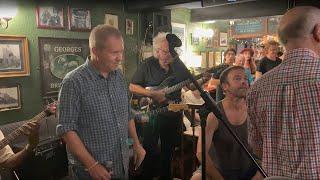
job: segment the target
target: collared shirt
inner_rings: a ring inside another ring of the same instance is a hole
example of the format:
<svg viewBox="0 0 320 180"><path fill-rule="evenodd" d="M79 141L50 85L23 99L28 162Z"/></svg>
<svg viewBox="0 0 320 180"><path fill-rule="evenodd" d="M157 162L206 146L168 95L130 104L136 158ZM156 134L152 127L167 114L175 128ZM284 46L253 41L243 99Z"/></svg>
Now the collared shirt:
<svg viewBox="0 0 320 180"><path fill-rule="evenodd" d="M159 63L159 60L153 56L151 57L146 59L145 62L140 65L137 70L133 76L131 83L139 85L143 87L151 87L158 86L164 82L166 82L165 84L170 87L188 79L188 74L185 70L184 66L180 59L175 59L170 65L169 71L167 72L162 68L161 67ZM169 95L167 95L167 98L171 100L180 100L181 98L181 92L180 90L176 92ZM168 80L170 81L165 81Z"/></svg>
<svg viewBox="0 0 320 180"><path fill-rule="evenodd" d="M248 95L248 111L250 118L248 130L249 134L249 143L255 152L263 152L262 157L262 167L269 176L284 176L296 179L320 179L320 62L319 58L313 51L304 48L300 48L287 52L282 63L278 66L261 77L251 88Z"/></svg>
<svg viewBox="0 0 320 180"><path fill-rule="evenodd" d="M128 121L131 120L127 86L119 69L109 73L107 79L100 75L93 67L90 63L89 58L85 63L76 69L66 75L63 81L59 96L59 124L57 127L57 132L60 136L69 131L75 131L78 135L91 155L102 164L108 161L113 161L113 177L121 176L128 171L128 147L126 143L128 135ZM73 155L68 152L68 159L71 164L82 165Z"/></svg>
<svg viewBox="0 0 320 180"><path fill-rule="evenodd" d="M7 160L13 155L15 154L13 152L9 145L6 145L4 148L0 149L0 164L5 162ZM0 141L4 139L4 136L1 130L0 131Z"/></svg>

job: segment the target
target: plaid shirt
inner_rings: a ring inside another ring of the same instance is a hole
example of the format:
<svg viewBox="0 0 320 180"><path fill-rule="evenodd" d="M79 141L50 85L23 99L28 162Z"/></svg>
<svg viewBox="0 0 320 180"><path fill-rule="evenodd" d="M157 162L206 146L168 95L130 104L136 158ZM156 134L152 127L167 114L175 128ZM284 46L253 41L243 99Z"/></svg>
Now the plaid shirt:
<svg viewBox="0 0 320 180"><path fill-rule="evenodd" d="M127 142L128 132L128 121L131 117L129 111L130 108L128 96L127 86L120 71L110 72L107 78L102 77L89 63L88 59L86 63L65 76L59 95L59 124L57 127L57 133L61 135L69 131L76 131L78 135L91 155L102 164L108 161L113 161L113 177L123 176L128 170L129 159ZM69 163L77 165L82 165L72 154L68 153Z"/></svg>
<svg viewBox="0 0 320 180"><path fill-rule="evenodd" d="M284 176L299 179L320 179L320 63L319 58L312 50L301 48L287 52L283 62L278 66L261 77L251 88L248 95L248 111L250 118L248 126L249 137L248 141L255 152L262 152L262 166L269 176Z"/></svg>

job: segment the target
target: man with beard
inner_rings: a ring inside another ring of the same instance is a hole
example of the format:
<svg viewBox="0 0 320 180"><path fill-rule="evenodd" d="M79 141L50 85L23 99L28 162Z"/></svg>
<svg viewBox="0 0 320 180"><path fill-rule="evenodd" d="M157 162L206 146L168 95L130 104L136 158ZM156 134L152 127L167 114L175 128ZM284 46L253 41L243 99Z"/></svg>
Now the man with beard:
<svg viewBox="0 0 320 180"><path fill-rule="evenodd" d="M207 179L250 179L255 174L256 170L252 169L253 165L251 161L247 156L245 152L232 136L224 125L220 123L213 113L210 113L207 118L206 135L206 155L207 159L206 164ZM227 120L226 122L238 136L243 143L247 146L247 118L246 93L249 87L248 83L248 79L245 73L245 69L240 66L232 66L223 71L220 77L220 81L225 97L222 101L218 102L217 106L218 106L223 115ZM201 135L199 135L197 147L197 157L201 163ZM193 175L192 180L196 180L201 179L201 167Z"/></svg>

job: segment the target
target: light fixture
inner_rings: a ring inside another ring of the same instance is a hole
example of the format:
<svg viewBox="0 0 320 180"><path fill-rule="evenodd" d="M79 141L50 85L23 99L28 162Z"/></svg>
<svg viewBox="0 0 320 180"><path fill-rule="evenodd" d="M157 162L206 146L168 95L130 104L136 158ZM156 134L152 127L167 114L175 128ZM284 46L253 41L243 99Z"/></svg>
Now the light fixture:
<svg viewBox="0 0 320 180"><path fill-rule="evenodd" d="M5 2L1 1L0 4L0 26L5 29L9 28L8 27L9 22L12 18L16 16L17 12L17 7L16 2L12 1L9 1Z"/></svg>
<svg viewBox="0 0 320 180"><path fill-rule="evenodd" d="M211 24L217 22L214 20L210 20L208 21L204 21L203 23L207 24Z"/></svg>

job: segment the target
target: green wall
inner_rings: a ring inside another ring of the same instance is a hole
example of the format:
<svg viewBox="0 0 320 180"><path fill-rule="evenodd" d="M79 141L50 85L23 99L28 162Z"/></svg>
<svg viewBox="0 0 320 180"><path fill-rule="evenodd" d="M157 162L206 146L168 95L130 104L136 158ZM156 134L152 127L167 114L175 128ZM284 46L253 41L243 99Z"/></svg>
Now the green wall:
<svg viewBox="0 0 320 180"><path fill-rule="evenodd" d="M77 0L61 1L45 1L46 5L56 5L64 7L64 20L66 28L62 30L42 29L37 28L36 22L35 9L39 4L39 2L34 0L20 0L17 2L18 6L18 11L16 16L9 23L8 29L0 29L0 35L23 35L27 37L29 44L30 72L31 72L30 76L22 77L0 78L0 86L13 83L21 84L21 89L22 109L14 110L0 112L0 124L29 119L31 118L41 111L44 103L45 103L41 96L41 80L40 63L38 45L38 37L49 37L83 39L88 39L89 32L79 32L69 31L67 28L67 7L85 7L91 9L92 23L92 27L104 23L104 17L105 13L118 15L119 21L119 28L123 35L125 42L125 74L127 79L130 79L135 70L137 65L138 33L138 13L127 13L124 9L122 1L117 1L113 2L109 1L93 0L79 3ZM134 35L125 35L125 19L128 18L134 20ZM43 2L39 5L44 5Z"/></svg>

